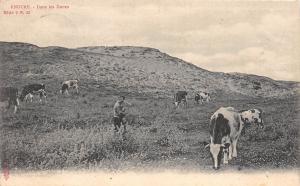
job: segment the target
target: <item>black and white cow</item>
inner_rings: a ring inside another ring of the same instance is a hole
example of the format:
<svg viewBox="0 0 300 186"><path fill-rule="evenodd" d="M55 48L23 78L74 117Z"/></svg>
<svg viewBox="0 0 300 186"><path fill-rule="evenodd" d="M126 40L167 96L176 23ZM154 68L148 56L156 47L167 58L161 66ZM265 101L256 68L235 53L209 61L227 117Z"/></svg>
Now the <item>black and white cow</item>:
<svg viewBox="0 0 300 186"><path fill-rule="evenodd" d="M195 99L195 100L198 105L200 100L201 104L205 101L208 102L211 100L210 94L206 92L198 92L197 94L196 92Z"/></svg>
<svg viewBox="0 0 300 186"><path fill-rule="evenodd" d="M242 131L242 134L246 134L245 133L246 128L251 126L252 123L256 124L256 126L260 128L264 128L264 123L262 117L262 113L263 113L261 109L251 109L249 110L243 110L239 111L241 116L242 121L245 123L245 126Z"/></svg>
<svg viewBox="0 0 300 186"><path fill-rule="evenodd" d="M261 113L254 113L250 110L260 111L257 109L253 109L241 112L239 112L232 107L221 107L211 116L209 128L210 136L210 143L205 143L206 147L210 147L210 153L212 157L213 161L213 169L219 169L221 161L222 155L224 155L223 162L224 164L228 164L228 160L232 160L232 157L237 157L237 142L245 124L250 123L255 123L263 126L263 122L261 117Z"/></svg>
<svg viewBox="0 0 300 186"><path fill-rule="evenodd" d="M26 100L27 102L29 98L31 102L32 100L34 95L35 95L39 96L40 100L39 101L41 102L43 97L46 102L46 96L45 85L43 84L30 84L25 86L24 86L20 96L20 100L22 101Z"/></svg>
<svg viewBox="0 0 300 186"><path fill-rule="evenodd" d="M182 102L186 107L187 105L187 94L189 94L185 91L177 91L174 96L175 105L178 106L180 106L178 105Z"/></svg>
<svg viewBox="0 0 300 186"><path fill-rule="evenodd" d="M262 117L262 113L263 113L261 109L256 108L256 109L245 110L239 111L241 116L242 121L247 125L247 124L251 124L253 123L257 125L258 127L263 128L264 128L264 123Z"/></svg>
<svg viewBox="0 0 300 186"><path fill-rule="evenodd" d="M62 85L60 92L62 94L66 93L67 95L69 94L68 90L71 88L77 89L76 90L77 95L78 93L78 86L79 80L77 79L73 80L68 80L63 82Z"/></svg>
<svg viewBox="0 0 300 186"><path fill-rule="evenodd" d="M11 105L14 105L14 113L16 113L19 105L18 96L18 89L13 87L0 87L0 101L3 102L8 101L8 104L7 109L9 109Z"/></svg>

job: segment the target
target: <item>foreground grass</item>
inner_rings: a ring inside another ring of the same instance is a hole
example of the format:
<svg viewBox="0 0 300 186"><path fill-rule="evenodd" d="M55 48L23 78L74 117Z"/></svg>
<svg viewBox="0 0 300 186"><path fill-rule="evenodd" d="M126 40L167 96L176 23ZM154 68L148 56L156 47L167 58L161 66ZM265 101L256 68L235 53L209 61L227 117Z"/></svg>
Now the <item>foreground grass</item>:
<svg viewBox="0 0 300 186"><path fill-rule="evenodd" d="M238 143L238 158L222 169L238 168L256 169L263 168L291 168L300 167L297 160L299 152L298 142L299 116L299 108L297 104L297 98L281 99L250 99L240 98L236 100L223 97L214 100L213 102L201 105L195 105L191 99L188 108L182 108L176 109L168 98L137 96L128 99L133 105L128 108L128 133L115 134L111 123L112 109L116 97L91 94L83 91L80 95L60 96L53 94L46 103L32 103L22 104L20 111L16 116L9 113L3 113L1 123L1 160L8 162L11 168L36 170L45 169L107 169L111 170L122 169L149 168L170 168L207 169L211 167L211 160L208 151L203 148L202 141L209 141L208 126L209 118L213 112L221 106L232 106L238 109L263 108L264 112L265 129L258 129L254 126L247 128L245 135L241 137Z"/></svg>

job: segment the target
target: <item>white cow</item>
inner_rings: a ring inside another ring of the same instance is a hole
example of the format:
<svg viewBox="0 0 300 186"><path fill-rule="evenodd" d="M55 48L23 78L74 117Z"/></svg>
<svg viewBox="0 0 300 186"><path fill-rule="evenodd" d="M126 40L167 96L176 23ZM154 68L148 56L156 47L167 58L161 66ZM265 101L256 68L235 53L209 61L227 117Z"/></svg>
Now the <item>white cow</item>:
<svg viewBox="0 0 300 186"><path fill-rule="evenodd" d="M199 100L201 103L201 105L204 101L209 102L210 102L211 98L209 93L205 92L201 92L203 91L196 93L195 98L196 103L199 104Z"/></svg>
<svg viewBox="0 0 300 186"><path fill-rule="evenodd" d="M67 95L70 93L68 92L70 88L72 88L76 89L76 93L78 94L78 86L79 80L77 79L73 80L68 80L63 82L62 85L60 92L62 94L66 93Z"/></svg>

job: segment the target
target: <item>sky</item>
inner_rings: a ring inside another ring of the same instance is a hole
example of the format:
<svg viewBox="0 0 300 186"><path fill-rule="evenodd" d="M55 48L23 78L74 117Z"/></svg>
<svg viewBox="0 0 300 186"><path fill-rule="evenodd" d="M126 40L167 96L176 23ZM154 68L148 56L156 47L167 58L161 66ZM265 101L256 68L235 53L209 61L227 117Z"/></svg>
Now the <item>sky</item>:
<svg viewBox="0 0 300 186"><path fill-rule="evenodd" d="M181 0L100 0L96 1L88 0L77 1L69 0L0 0L0 41L26 42L42 46L60 46L73 48L85 46L142 46L156 48L164 52L211 71L230 72L239 72L266 76L279 80L289 80L300 81L300 5L298 1L269 1L255 2L247 0L241 1L215 1ZM30 4L30 15L4 15L2 11L9 10L11 6L19 4ZM37 9L37 5L68 5L69 9Z"/></svg>

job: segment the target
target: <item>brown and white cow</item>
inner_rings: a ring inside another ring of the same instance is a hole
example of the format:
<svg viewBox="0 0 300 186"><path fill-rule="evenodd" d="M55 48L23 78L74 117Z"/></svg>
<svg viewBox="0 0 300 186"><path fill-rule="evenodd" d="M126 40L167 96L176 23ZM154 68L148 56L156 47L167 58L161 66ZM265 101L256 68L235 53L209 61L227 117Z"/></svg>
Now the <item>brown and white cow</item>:
<svg viewBox="0 0 300 186"><path fill-rule="evenodd" d="M199 100L201 103L201 105L204 101L209 102L211 99L210 94L206 92L201 92L203 91L196 93L195 98L196 103L199 104Z"/></svg>
<svg viewBox="0 0 300 186"><path fill-rule="evenodd" d="M14 105L14 113L16 113L19 105L18 94L18 89L13 87L0 87L0 101L3 102L8 101L8 104L7 109L9 109L11 105Z"/></svg>
<svg viewBox="0 0 300 186"><path fill-rule="evenodd" d="M178 105L182 102L186 107L187 105L187 94L189 94L185 91L177 91L174 96L175 105L178 106L180 106Z"/></svg>
<svg viewBox="0 0 300 186"><path fill-rule="evenodd" d="M63 82L62 85L60 92L62 94L67 93L65 94L69 95L69 92L68 92L70 88L76 89L76 93L78 94L78 86L79 80L77 79L73 80L68 80Z"/></svg>
<svg viewBox="0 0 300 186"><path fill-rule="evenodd" d="M262 112L257 109L253 109L240 112L232 107L221 107L211 116L209 128L210 136L210 143L206 143L205 146L210 148L210 153L212 157L213 161L213 169L219 169L221 161L222 155L224 155L223 162L224 164L228 164L228 160L232 160L232 157L237 157L237 142L242 131L244 126L247 124L254 123L259 125L263 125ZM256 110L257 112L252 113L252 110Z"/></svg>
<svg viewBox="0 0 300 186"><path fill-rule="evenodd" d="M23 101L28 101L28 99L30 99L31 103L34 95L39 96L40 99L38 100L41 102L43 98L46 103L46 97L47 97L45 89L45 85L43 84L30 84L25 86L24 86L20 96L20 100Z"/></svg>

